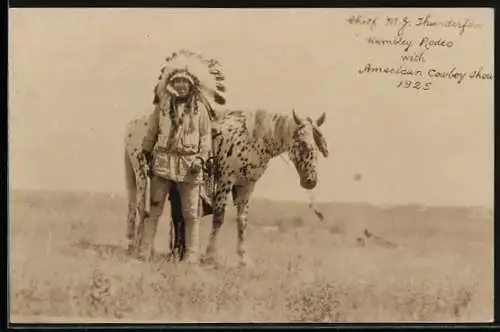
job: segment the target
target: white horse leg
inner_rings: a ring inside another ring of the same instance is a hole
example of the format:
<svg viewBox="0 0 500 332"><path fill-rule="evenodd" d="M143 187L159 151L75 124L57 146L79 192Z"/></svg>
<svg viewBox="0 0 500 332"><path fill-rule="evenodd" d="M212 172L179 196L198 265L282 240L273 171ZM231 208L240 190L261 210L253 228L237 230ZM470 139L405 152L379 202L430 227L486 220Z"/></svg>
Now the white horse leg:
<svg viewBox="0 0 500 332"><path fill-rule="evenodd" d="M218 186L219 189L217 191L214 202L214 212L213 217L212 226L206 251L206 255L205 260L210 263L217 263L217 239L219 231L224 221L225 212L228 196L232 188L232 184L224 186Z"/></svg>
<svg viewBox="0 0 500 332"><path fill-rule="evenodd" d="M149 199L149 195L146 194L146 190L150 189L147 185L147 180L146 175L141 173L141 175L137 176L136 187L137 185L136 198L137 203L136 206L136 211L138 223L137 228L135 242L135 248L138 249L141 247L144 238L145 226L145 218L147 217L146 212L146 200Z"/></svg>
<svg viewBox="0 0 500 332"><path fill-rule="evenodd" d="M136 235L136 221L137 201L136 197L137 193L136 178L130 158L129 154L125 150L125 177L128 196L128 209L127 218L126 237L129 241L128 249L130 253L133 251L134 243Z"/></svg>
<svg viewBox="0 0 500 332"><path fill-rule="evenodd" d="M244 186L240 186L236 187L235 203L237 207L237 253L239 257L239 266L247 266L251 265L251 261L247 255L246 245L247 223L248 214L249 206L249 201L255 187L255 183Z"/></svg>

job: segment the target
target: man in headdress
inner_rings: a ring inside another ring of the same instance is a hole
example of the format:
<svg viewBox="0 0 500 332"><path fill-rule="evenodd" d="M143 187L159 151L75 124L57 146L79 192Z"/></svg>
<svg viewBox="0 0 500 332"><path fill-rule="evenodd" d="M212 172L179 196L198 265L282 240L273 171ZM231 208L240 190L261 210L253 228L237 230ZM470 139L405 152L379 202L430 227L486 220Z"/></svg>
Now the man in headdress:
<svg viewBox="0 0 500 332"><path fill-rule="evenodd" d="M163 211L166 199L173 186L177 186L182 208L182 216L185 223L186 261L192 263L198 262L199 250L200 188L204 181L202 166L208 159L212 147L211 134L211 115L213 111L204 94L209 94L220 104L226 102L220 93L225 89L220 83L216 83L216 88L212 89L207 83L200 80L203 75L203 69L210 74L210 78L220 81L223 77L219 70L214 68L216 63L205 60L199 55L189 52L173 53L167 60L167 65L162 71L159 82L155 88L155 106L153 122L143 145L143 151L152 164L151 195L151 206L150 215L145 218L140 253L148 257L153 254L153 244L159 219ZM196 72L196 65L204 67L201 72Z"/></svg>

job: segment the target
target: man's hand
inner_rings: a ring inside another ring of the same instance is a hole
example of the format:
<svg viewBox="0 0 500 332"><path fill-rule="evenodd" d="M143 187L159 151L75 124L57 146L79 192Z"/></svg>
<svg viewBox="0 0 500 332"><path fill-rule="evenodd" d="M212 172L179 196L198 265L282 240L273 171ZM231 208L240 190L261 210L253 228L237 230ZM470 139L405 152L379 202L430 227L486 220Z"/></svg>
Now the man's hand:
<svg viewBox="0 0 500 332"><path fill-rule="evenodd" d="M148 151L144 150L142 151L145 157L148 164L151 164L152 158L152 153Z"/></svg>
<svg viewBox="0 0 500 332"><path fill-rule="evenodd" d="M210 175L213 175L214 167L214 161L213 157L210 157L205 163L205 168L206 172Z"/></svg>
<svg viewBox="0 0 500 332"><path fill-rule="evenodd" d="M153 156L152 158L152 153L145 150L142 150L143 154L146 161L146 165L145 165L147 170L147 174L145 174L149 177L151 177L153 176L153 172L152 167L153 167L152 162Z"/></svg>
<svg viewBox="0 0 500 332"><path fill-rule="evenodd" d="M200 172L202 168L202 163L201 159L198 158L194 160L191 166L190 171L192 174L196 174Z"/></svg>

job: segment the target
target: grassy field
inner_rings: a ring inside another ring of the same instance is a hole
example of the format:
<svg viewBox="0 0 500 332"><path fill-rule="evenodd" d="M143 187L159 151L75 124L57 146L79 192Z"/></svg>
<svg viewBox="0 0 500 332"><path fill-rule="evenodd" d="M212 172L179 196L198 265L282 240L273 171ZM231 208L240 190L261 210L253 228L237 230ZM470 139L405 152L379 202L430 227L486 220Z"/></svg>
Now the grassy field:
<svg viewBox="0 0 500 332"><path fill-rule="evenodd" d="M221 232L220 251L222 264L220 268L194 270L162 260L169 243L169 229L167 216L162 218L156 242L159 259L150 265L127 257L125 233L126 203L125 198L106 195L30 192L12 192L10 199L10 313L12 322L98 322L116 321L197 322L294 321L341 322L490 321L493 316L493 222L491 211L453 207L435 208L416 206L382 207L359 204L325 204L317 206L325 218L321 220L304 204L254 200L250 208L248 251L253 261L253 268L237 269L235 211L231 207ZM205 217L203 221L201 244L204 251L211 221Z"/></svg>

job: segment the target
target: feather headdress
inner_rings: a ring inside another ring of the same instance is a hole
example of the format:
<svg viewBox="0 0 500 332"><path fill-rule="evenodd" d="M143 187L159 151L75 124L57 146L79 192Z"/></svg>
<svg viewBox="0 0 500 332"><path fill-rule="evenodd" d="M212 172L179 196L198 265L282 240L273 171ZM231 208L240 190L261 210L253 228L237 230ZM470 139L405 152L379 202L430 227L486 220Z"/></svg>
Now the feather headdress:
<svg viewBox="0 0 500 332"><path fill-rule="evenodd" d="M159 104L169 95L175 95L176 93L170 83L173 78L179 77L183 77L189 80L192 84L196 92L205 104L208 103L207 97L213 99L217 104L224 105L226 101L224 95L225 89L224 80L225 78L220 69L220 64L215 59L208 59L197 53L186 50L180 50L179 52L175 52L170 56L166 58L166 62L161 71L158 82L155 87L153 104Z"/></svg>

